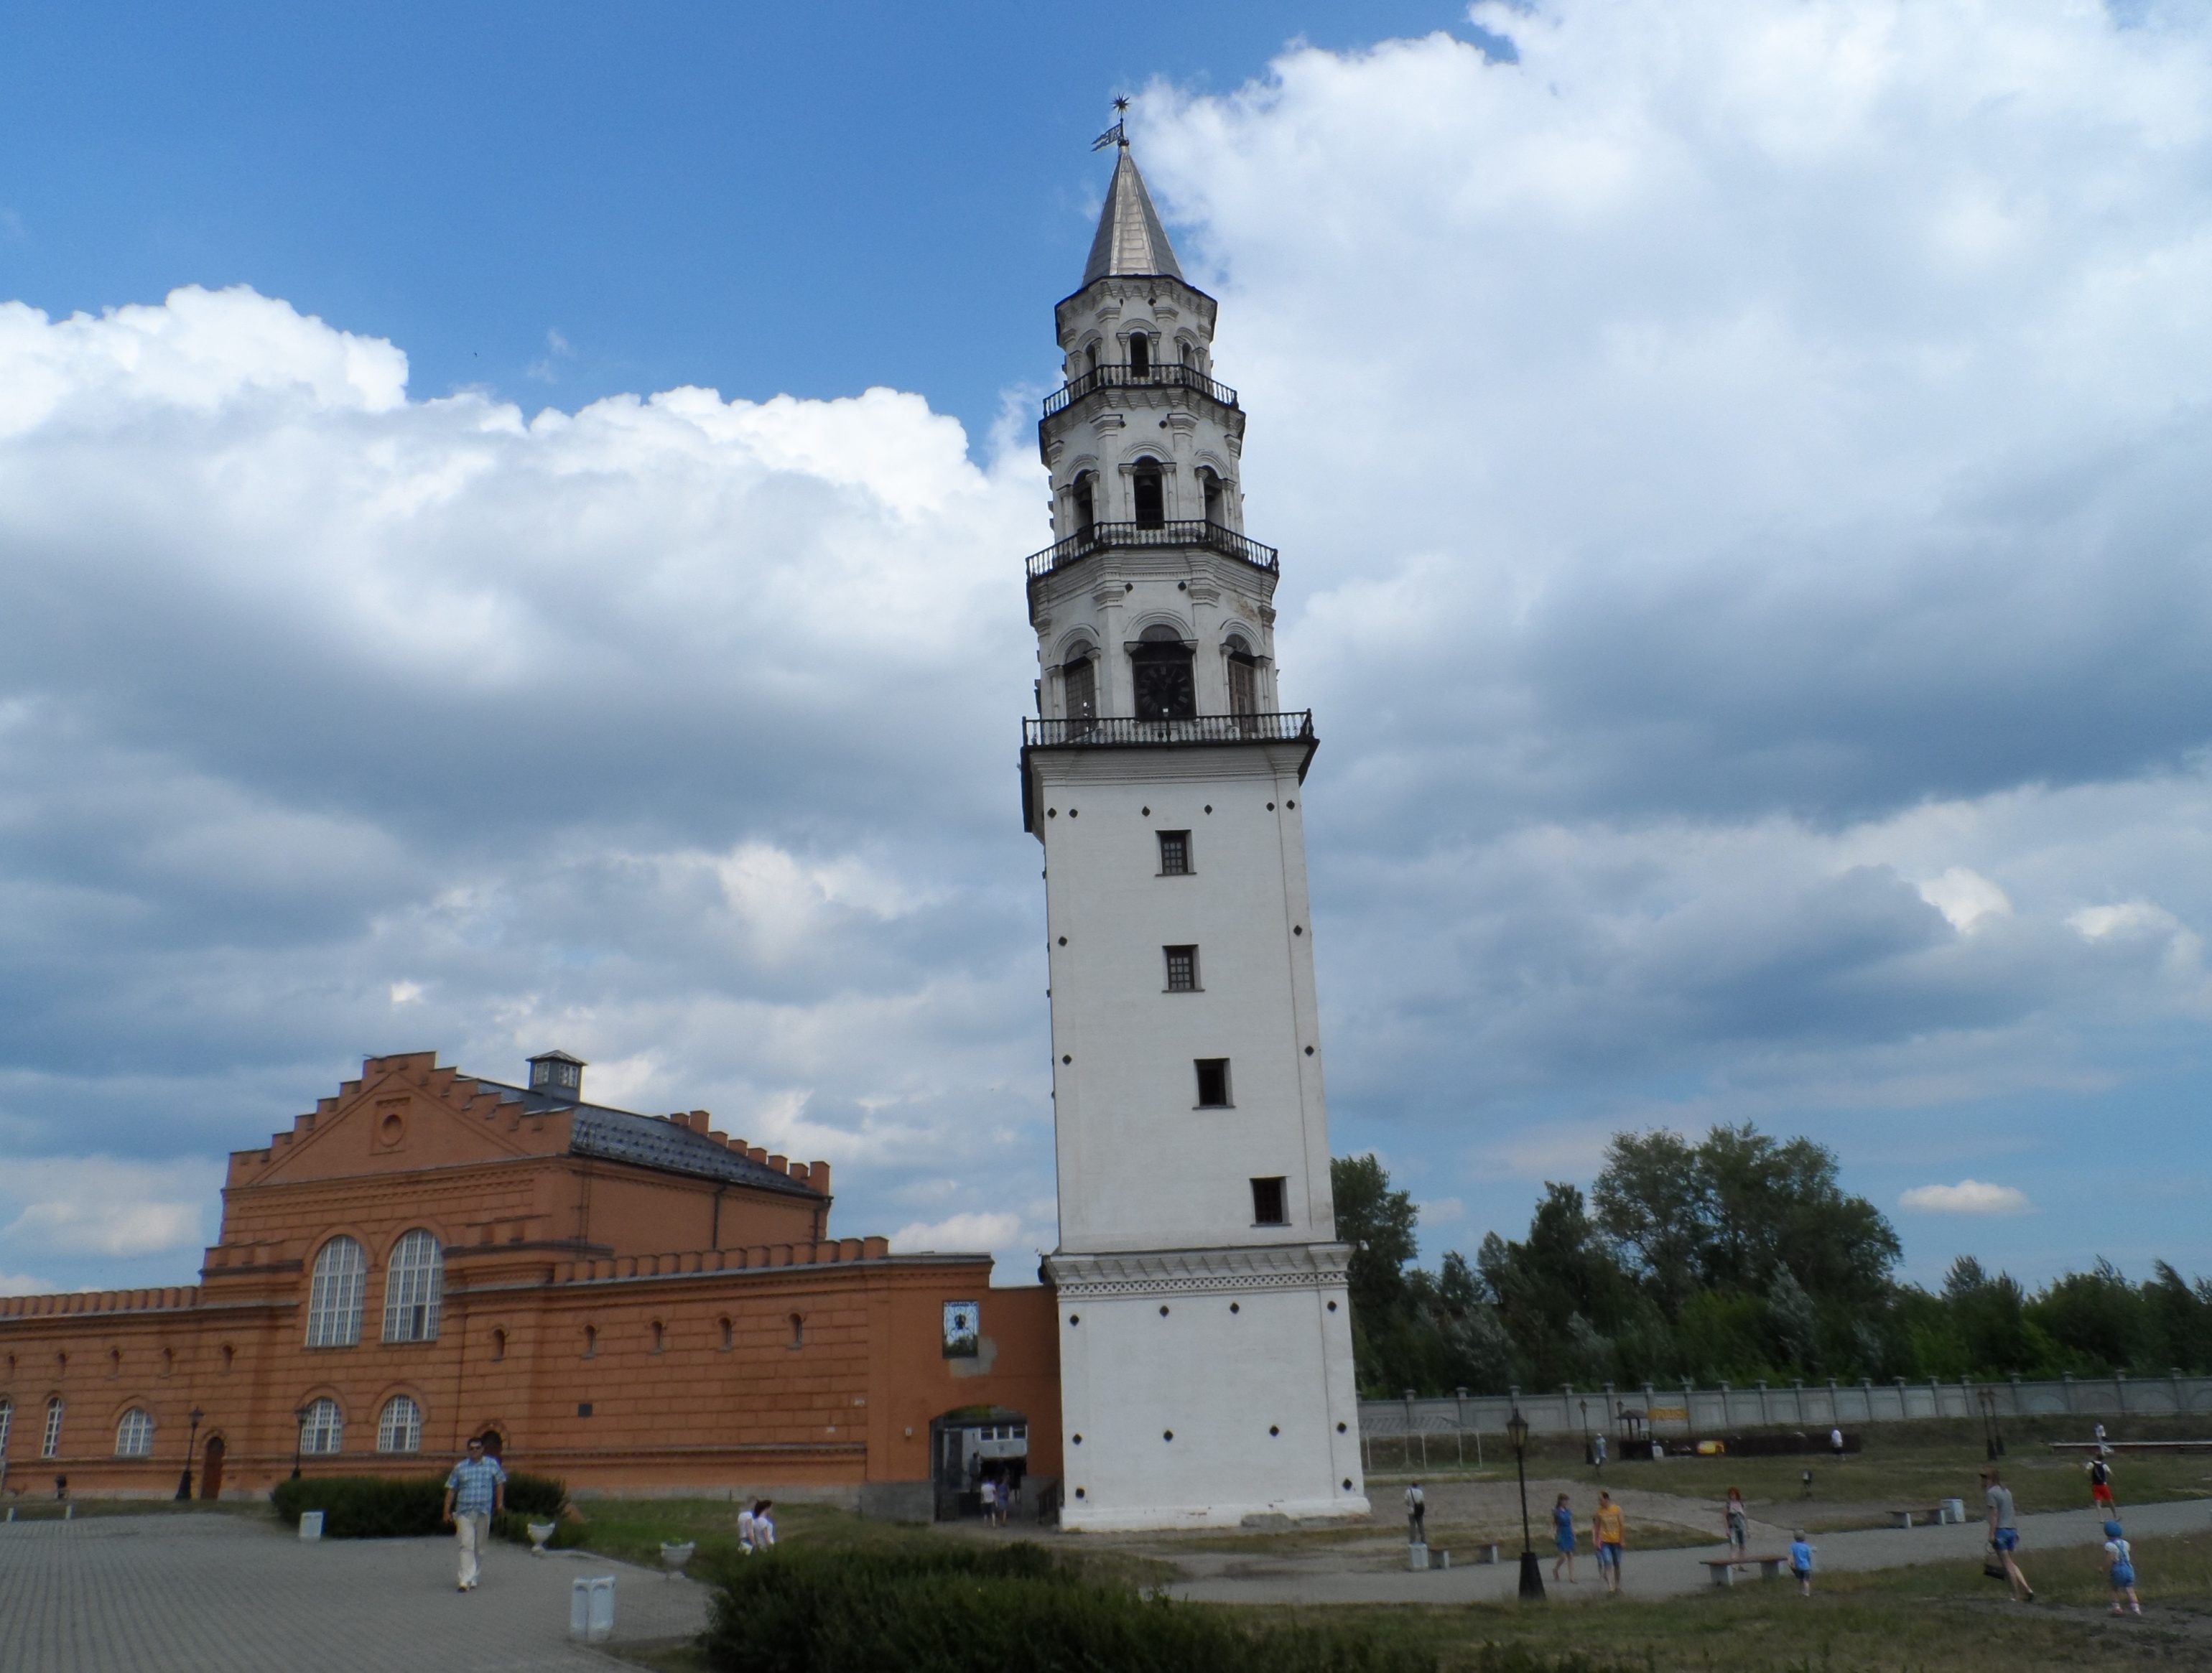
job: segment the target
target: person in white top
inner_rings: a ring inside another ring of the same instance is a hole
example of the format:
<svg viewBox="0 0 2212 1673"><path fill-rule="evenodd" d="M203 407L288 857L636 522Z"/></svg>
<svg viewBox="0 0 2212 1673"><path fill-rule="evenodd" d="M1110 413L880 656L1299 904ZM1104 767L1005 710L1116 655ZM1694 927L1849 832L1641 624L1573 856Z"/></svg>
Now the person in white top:
<svg viewBox="0 0 2212 1673"><path fill-rule="evenodd" d="M756 1549L757 1531L757 1519L752 1506L747 1504L740 1512L738 1522L738 1533L741 1555L750 1555Z"/></svg>
<svg viewBox="0 0 2212 1673"><path fill-rule="evenodd" d="M754 1508L755 1537L757 1546L763 1550L773 1548L776 1542L776 1529L771 1516L772 1500L763 1500L757 1502Z"/></svg>
<svg viewBox="0 0 2212 1673"><path fill-rule="evenodd" d="M1405 1504L1409 1524L1409 1541L1413 1543L1425 1543L1425 1495L1419 1482L1415 1481L1407 1488L1405 1496Z"/></svg>

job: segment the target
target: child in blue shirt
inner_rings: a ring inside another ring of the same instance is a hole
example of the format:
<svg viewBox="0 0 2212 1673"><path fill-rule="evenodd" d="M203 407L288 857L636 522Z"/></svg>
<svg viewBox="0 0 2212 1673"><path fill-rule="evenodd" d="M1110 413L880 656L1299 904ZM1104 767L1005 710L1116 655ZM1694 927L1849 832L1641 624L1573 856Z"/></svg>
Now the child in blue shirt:
<svg viewBox="0 0 2212 1673"><path fill-rule="evenodd" d="M1801 1529L1795 1531L1789 1555L1791 1572L1798 1581L1801 1595L1809 1597L1811 1572L1813 1566L1813 1549L1808 1542L1805 1531Z"/></svg>
<svg viewBox="0 0 2212 1673"><path fill-rule="evenodd" d="M2124 1537L2121 1523L2108 1520L2103 1526L2106 1537L2103 1549L2106 1555L2112 1595L2111 1612L2115 1615L2123 1614L2122 1604L2124 1599L2136 1615L2142 1613L2135 1587L2136 1579L2130 1543Z"/></svg>

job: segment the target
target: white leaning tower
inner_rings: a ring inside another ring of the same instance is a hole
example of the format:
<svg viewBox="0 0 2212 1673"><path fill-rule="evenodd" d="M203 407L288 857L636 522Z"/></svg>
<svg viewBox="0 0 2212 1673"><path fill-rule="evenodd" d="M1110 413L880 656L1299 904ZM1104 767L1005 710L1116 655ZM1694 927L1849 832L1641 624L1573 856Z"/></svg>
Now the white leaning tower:
<svg viewBox="0 0 2212 1673"><path fill-rule="evenodd" d="M1277 553L1244 536L1239 462L1246 420L1235 392L1211 377L1216 300L1186 282L1124 138L1081 288L1055 309L1066 384L1045 403L1039 440L1052 481L1055 544L1028 560L1028 600L1041 655L1037 718L1026 724L1022 771L1025 825L1045 846L1060 1240L1045 1266L1058 1298L1066 1468L1063 1525L1093 1530L1237 1524L1249 1515L1347 1516L1365 1513L1343 1246L1335 1241L1300 800L1316 740L1310 714L1279 710L1272 651Z"/></svg>

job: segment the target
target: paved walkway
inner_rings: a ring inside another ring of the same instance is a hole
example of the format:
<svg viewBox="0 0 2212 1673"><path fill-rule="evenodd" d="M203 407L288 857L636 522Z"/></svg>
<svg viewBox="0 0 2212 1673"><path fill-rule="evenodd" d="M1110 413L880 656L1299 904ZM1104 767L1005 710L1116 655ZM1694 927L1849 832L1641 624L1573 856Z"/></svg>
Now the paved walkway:
<svg viewBox="0 0 2212 1673"><path fill-rule="evenodd" d="M502 1542L489 1543L477 1591L458 1592L452 1539L302 1542L273 1525L224 1513L0 1524L0 1668L9 1673L384 1673L607 1672L614 1658L568 1639L570 1583L580 1575L617 1575L617 1641L686 1637L704 1626L707 1588L606 1560L565 1553L538 1558Z"/></svg>
<svg viewBox="0 0 2212 1673"><path fill-rule="evenodd" d="M1321 1549L1279 1556L1211 1552L1161 1552L1179 1566L1185 1578L1170 1591L1188 1600L1224 1603L1458 1603L1510 1600L1517 1592L1517 1541L1502 1551L1498 1566L1458 1566L1443 1572L1380 1571L1347 1567L1343 1553ZM1986 1524L1979 1520L1961 1525L1827 1532L1816 1537L1816 1589L1820 1571L1864 1571L1978 1558L1987 1545ZM1632 1514L1624 1570L1627 1594L1644 1598L1680 1595L1711 1585L1700 1560L1723 1554L1720 1547L1638 1551ZM2078 1511L2022 1517L2020 1562L2033 1582L2037 1551L2103 1543L2102 1513ZM2125 1507L2121 1514L2131 1539L2212 1530L2212 1506L2201 1499ZM1581 1584L1552 1583L1550 1555L1542 1559L1547 1595L1553 1599L1590 1600L1603 1596L1594 1561L1586 1551L1577 1561ZM1753 1555L1787 1546L1762 1546L1754 1536ZM1740 1578L1739 1583L1759 1584L1756 1569Z"/></svg>

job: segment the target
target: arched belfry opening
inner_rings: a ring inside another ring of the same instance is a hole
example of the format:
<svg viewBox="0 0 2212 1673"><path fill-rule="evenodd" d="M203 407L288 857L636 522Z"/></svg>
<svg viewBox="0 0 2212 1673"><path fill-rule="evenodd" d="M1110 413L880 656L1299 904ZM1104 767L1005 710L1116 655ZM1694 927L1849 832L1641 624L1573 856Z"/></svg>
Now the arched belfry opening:
<svg viewBox="0 0 2212 1673"><path fill-rule="evenodd" d="M1077 538L1087 540L1093 536L1096 525L1096 474L1086 470L1078 473L1069 489L1073 525L1072 532Z"/></svg>
<svg viewBox="0 0 2212 1673"><path fill-rule="evenodd" d="M1196 705L1192 649L1174 628L1162 624L1144 628L1132 655L1135 716L1143 720L1186 720L1196 718Z"/></svg>
<svg viewBox="0 0 2212 1673"><path fill-rule="evenodd" d="M1210 467L1201 466L1196 473L1203 498L1203 518L1209 524L1225 526L1229 524L1225 486L1218 474Z"/></svg>
<svg viewBox="0 0 2212 1673"><path fill-rule="evenodd" d="M1138 459L1131 468L1131 485L1133 520L1140 529L1164 529L1165 523L1164 472L1160 462L1149 457Z"/></svg>
<svg viewBox="0 0 2212 1673"><path fill-rule="evenodd" d="M1128 340L1128 362L1132 377L1140 379L1150 377L1152 369L1152 339L1147 333L1138 331L1132 334Z"/></svg>

